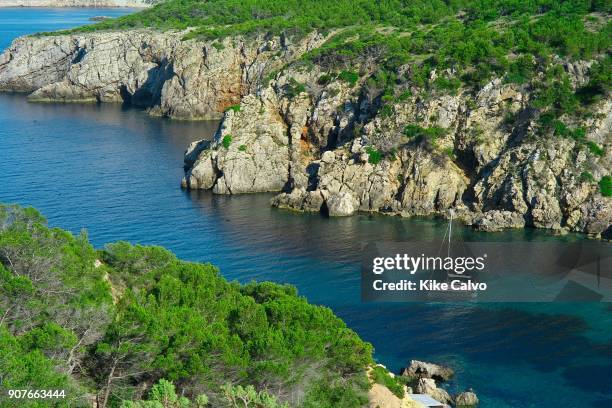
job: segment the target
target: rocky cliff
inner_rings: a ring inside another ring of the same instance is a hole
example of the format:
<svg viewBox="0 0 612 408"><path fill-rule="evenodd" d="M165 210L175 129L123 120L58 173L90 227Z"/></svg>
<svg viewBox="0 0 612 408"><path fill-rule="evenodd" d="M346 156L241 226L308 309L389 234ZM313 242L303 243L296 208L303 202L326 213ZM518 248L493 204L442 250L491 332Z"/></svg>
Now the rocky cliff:
<svg viewBox="0 0 612 408"><path fill-rule="evenodd" d="M31 101L92 102L125 102L136 106L147 107L150 113L178 119L197 119L220 118L225 108L239 103L244 96L254 92L264 73L280 66L320 42L323 38L314 34L295 46L283 44L283 38L259 39L248 42L242 39L230 39L214 42L181 41L184 33L164 33L142 30L122 32L102 32L80 35L65 35L18 38L0 57L0 91L27 92Z"/></svg>
<svg viewBox="0 0 612 408"><path fill-rule="evenodd" d="M330 69L325 60L306 58L333 34L312 33L294 41L284 36L231 37L210 41L183 40L184 33L160 33L149 31L131 31L20 38L0 58L0 90L28 92L32 101L74 101L125 102L148 108L151 114L183 119L223 118L215 139L192 143L185 155L186 174L181 185L193 189L212 189L215 194L231 194L270 191L279 192L272 205L300 211L322 211L332 216L345 216L361 211L402 215L449 215L451 210L457 217L484 230L529 226L611 236L612 198L603 195L597 181L612 173L610 153L612 121L612 103L608 93L588 107L589 115L566 117L547 125L545 111L537 106L538 84L544 82L546 73L540 69L529 82L518 84L495 77L480 87L460 87L451 92L424 88L397 78L393 96L385 95L372 78L382 62L366 55L355 72ZM593 61L570 61L555 57L548 65L562 67L573 91L588 83ZM412 66L406 63L393 72L399 78L410 73ZM453 76L452 71L442 72L429 71L429 79Z"/></svg>
<svg viewBox="0 0 612 408"><path fill-rule="evenodd" d="M538 124L541 114L532 105L534 93L530 84L514 85L495 78L477 91L460 90L453 95L408 88L405 97L380 109L367 84L368 72L361 72L359 81L354 85L337 77L322 85L321 78L327 74L316 66L305 69L299 64L287 67L270 81L242 99L239 109L226 111L215 140L195 143L186 152L186 175L182 183L185 188L211 189L220 194L265 191L282 191L272 202L274 206L301 211L322 211L332 216L345 216L360 211L403 215L449 215L451 211L467 223L488 231L529 226L559 230L583 231L590 234L610 236L612 220L612 199L601 194L596 181L611 173L610 152L612 121L612 103L608 96L593 106L592 115L578 125L586 131L582 139L543 135ZM588 81L588 61L578 65L564 64L575 85ZM587 148L596 145L603 150Z"/></svg>

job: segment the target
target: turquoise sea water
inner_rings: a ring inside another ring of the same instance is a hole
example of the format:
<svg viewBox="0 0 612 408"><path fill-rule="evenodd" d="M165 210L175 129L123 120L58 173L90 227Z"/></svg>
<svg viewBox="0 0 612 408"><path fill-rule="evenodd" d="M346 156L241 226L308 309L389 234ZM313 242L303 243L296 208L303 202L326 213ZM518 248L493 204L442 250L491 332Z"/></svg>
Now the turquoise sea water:
<svg viewBox="0 0 612 408"><path fill-rule="evenodd" d="M269 208L269 194L228 197L202 192L181 191L182 153L191 140L210 137L217 125L210 122L178 122L148 117L145 112L116 105L29 104L22 95L0 94L0 201L36 206L48 217L51 224L77 232L86 227L95 246L118 240L164 245L185 259L213 262L227 278L243 281L266 279L294 284L310 301L331 307L347 324L375 346L378 361L397 371L412 358L450 364L457 372L457 380L447 385L452 393L471 385L481 397L483 407L559 407L572 408L612 406L610 380L612 376L612 308L606 304L528 304L454 305L429 303L415 304L361 304L359 281L359 254L362 243L374 240L401 241L417 237L424 240L443 236L446 223L431 219L407 219L367 215L331 220L318 215L299 215ZM127 12L120 9L0 9L0 46L6 47L14 37L29 32L65 28L89 22L88 16ZM511 231L494 234L477 233L467 228L456 228L456 239L511 240L582 239L573 235L557 238L540 231Z"/></svg>

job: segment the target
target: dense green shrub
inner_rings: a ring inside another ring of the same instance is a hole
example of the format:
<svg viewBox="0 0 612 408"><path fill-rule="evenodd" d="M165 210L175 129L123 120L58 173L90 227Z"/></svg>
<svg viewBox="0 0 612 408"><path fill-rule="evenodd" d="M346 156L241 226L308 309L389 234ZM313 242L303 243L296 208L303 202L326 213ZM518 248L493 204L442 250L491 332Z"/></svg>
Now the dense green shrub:
<svg viewBox="0 0 612 408"><path fill-rule="evenodd" d="M232 136L228 134L229 135L225 135L222 140L222 144L225 149L229 149L230 145L231 147L232 140Z"/></svg>
<svg viewBox="0 0 612 408"><path fill-rule="evenodd" d="M550 114L543 114L540 119L540 124L544 130L552 129L554 135L562 137L568 137L573 139L579 142L584 142L586 135L586 129L583 127L578 127L573 129L569 128L566 124L559 120L553 119L554 115Z"/></svg>
<svg viewBox="0 0 612 408"><path fill-rule="evenodd" d="M409 90L407 90L402 92L396 97L395 98L394 102L404 102L408 100L412 97L412 92Z"/></svg>
<svg viewBox="0 0 612 408"><path fill-rule="evenodd" d="M317 83L320 85L326 85L332 81L333 77L329 74L323 74L318 78Z"/></svg>
<svg viewBox="0 0 612 408"><path fill-rule="evenodd" d="M435 126L424 128L418 125L410 124L405 127L404 131L404 135L409 138L421 142L428 142L435 145L436 140L445 135L446 131L445 129Z"/></svg>
<svg viewBox="0 0 612 408"><path fill-rule="evenodd" d="M3 381L0 388L59 388L68 390L75 407L79 406L78 397L89 392L96 395L102 406L116 407L134 399L133 408L142 406L135 396L148 384L160 383L148 392L151 403L164 396L180 406L183 396L197 403L200 394L205 393L214 407L233 406L223 385L231 382L232 392L252 394L251 389L268 402L277 394L291 401L299 395L312 406L354 407L347 402L362 401L367 390L365 370L372 361L372 349L327 308L309 305L293 287L264 282L245 285L226 281L212 265L182 262L164 248L136 246L123 242L107 245L102 251L95 251L83 236L75 237L64 231L48 228L43 218L35 210L0 206L0 314L3 318L0 334L0 369ZM3 391L0 395L0 406L16 406ZM93 265L96 258L102 261L101 267ZM60 401L55 406L67 406Z"/></svg>
<svg viewBox="0 0 612 408"><path fill-rule="evenodd" d="M215 41L212 45L217 51L221 51L221 50L225 49L225 48L224 44L218 41Z"/></svg>
<svg viewBox="0 0 612 408"><path fill-rule="evenodd" d="M612 176L607 175L601 178L599 185L601 194L605 197L611 197L612 195Z"/></svg>
<svg viewBox="0 0 612 408"><path fill-rule="evenodd" d="M608 55L603 60L594 64L589 73L589 82L577 90L577 95L582 104L589 105L602 99L612 88L612 56Z"/></svg>
<svg viewBox="0 0 612 408"><path fill-rule="evenodd" d="M454 78L438 77L434 82L435 88L440 90L449 91L451 94L455 94L461 85L461 80Z"/></svg>
<svg viewBox="0 0 612 408"><path fill-rule="evenodd" d="M587 144L589 150L593 155L601 157L604 156L605 152L604 148L600 146L596 143L592 141L588 141Z"/></svg>
<svg viewBox="0 0 612 408"><path fill-rule="evenodd" d="M232 110L234 112L240 112L241 108L241 106L240 104L237 104L230 106L224 110L227 111Z"/></svg>
<svg viewBox="0 0 612 408"><path fill-rule="evenodd" d="M55 390L65 390L65 395L73 401L71 406L78 407L87 407L86 401L82 397L84 390L77 386L73 380L67 375L57 371L57 362L46 356L42 350L30 344L21 336L13 336L3 324L0 328L0 371L2 380L0 384L0 406L7 408L19 408L24 407L28 408L43 407L38 400L9 398L8 390L32 389L34 384L36 389ZM57 399L47 399L44 407L68 407L64 398Z"/></svg>
<svg viewBox="0 0 612 408"><path fill-rule="evenodd" d="M390 375L386 369L380 366L374 366L370 374L371 377L374 382L385 386L395 395L399 398L403 398L405 393L403 383L399 381L395 378Z"/></svg>
<svg viewBox="0 0 612 408"><path fill-rule="evenodd" d="M290 78L289 83L285 85L285 93L287 97L291 99L306 91L306 88L304 84L297 82L294 78Z"/></svg>
<svg viewBox="0 0 612 408"><path fill-rule="evenodd" d="M355 86L359 79L359 75L356 72L343 70L338 76L338 78L348 83L352 86Z"/></svg>
<svg viewBox="0 0 612 408"><path fill-rule="evenodd" d="M254 387L250 385L246 387L236 386L228 383L221 387L225 397L232 407L240 408L244 407L267 408L289 408L288 404L282 404L277 401L277 398L264 391L257 392Z"/></svg>
<svg viewBox="0 0 612 408"><path fill-rule="evenodd" d="M552 69L547 71L545 80L538 84L534 101L534 106L552 113L556 117L569 113L575 113L579 105L577 96L573 90L569 79L560 66L556 66Z"/></svg>
<svg viewBox="0 0 612 408"><path fill-rule="evenodd" d="M506 77L507 82L511 82L520 84L524 83L528 81L533 77L535 70L535 62L531 55L522 55L508 65L508 71Z"/></svg>
<svg viewBox="0 0 612 408"><path fill-rule="evenodd" d="M187 408L195 405L196 408L204 408L208 403L208 397L204 394L196 397L194 405L186 397L177 395L174 384L164 379L160 379L158 383L153 386L149 394L149 398L142 401L131 401L127 400L122 402L121 408Z"/></svg>
<svg viewBox="0 0 612 408"><path fill-rule="evenodd" d="M382 155L380 151L372 147L367 146L369 147L366 147L366 152L368 155L368 161L369 163L374 165L378 164L381 160L382 159Z"/></svg>
<svg viewBox="0 0 612 408"><path fill-rule="evenodd" d="M588 182L591 183L595 181L595 179L591 172L585 171L580 174L580 180L584 182Z"/></svg>

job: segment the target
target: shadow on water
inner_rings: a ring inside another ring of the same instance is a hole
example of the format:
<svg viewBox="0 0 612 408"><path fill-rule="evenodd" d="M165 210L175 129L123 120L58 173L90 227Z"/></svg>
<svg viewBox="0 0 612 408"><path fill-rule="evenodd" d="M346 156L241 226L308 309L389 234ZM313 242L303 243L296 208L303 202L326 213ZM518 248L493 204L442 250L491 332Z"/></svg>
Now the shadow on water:
<svg viewBox="0 0 612 408"><path fill-rule="evenodd" d="M339 262L355 262L364 244L379 241L433 241L443 238L448 224L447 220L434 217L422 217L404 218L379 214L362 213L351 217L330 218L320 213L300 213L288 210L271 208L270 201L274 194L254 194L238 196L217 196L208 191L191 191L186 193L203 214L223 220L221 228L235 240L247 242L253 248L260 247L267 251L272 250L291 254L296 251L308 253L312 257ZM453 239L457 241L529 241L562 240L570 242L585 239L580 234L571 234L556 236L549 232L538 230L508 230L497 233L480 232L455 222ZM285 238L279 240L279 235Z"/></svg>

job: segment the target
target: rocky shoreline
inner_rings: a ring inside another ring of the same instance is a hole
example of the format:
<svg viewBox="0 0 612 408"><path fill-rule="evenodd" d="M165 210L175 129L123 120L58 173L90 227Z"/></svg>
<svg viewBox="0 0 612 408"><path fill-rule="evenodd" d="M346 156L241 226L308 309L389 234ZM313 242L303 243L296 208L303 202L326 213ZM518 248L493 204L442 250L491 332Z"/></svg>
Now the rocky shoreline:
<svg viewBox="0 0 612 408"><path fill-rule="evenodd" d="M454 375L454 371L450 368L427 362L411 360L409 365L397 376L387 370L385 366L379 364L368 369L368 376L373 383L368 395L370 408L418 408L424 405L419 401L422 396L427 396L447 407L460 407L464 408L477 407L480 402L477 395L471 388L451 396L447 390L437 385L449 381ZM378 382L374 371L378 369L386 371L391 379L385 384ZM397 391L400 386L403 391L403 396L399 397Z"/></svg>
<svg viewBox="0 0 612 408"><path fill-rule="evenodd" d="M331 216L346 216L359 212L376 212L394 215L451 215L484 231L528 227L581 232L608 239L612 236L612 198L602 195L596 181L612 172L609 152L612 141L612 102L608 95L592 106L592 115L574 125L585 129L584 140L538 134L539 111L534 105L534 85L544 74L539 72L530 83L519 85L495 78L476 91L461 88L454 92L426 91L413 86L384 106L368 79L379 63L374 57L365 61L358 72L328 72L322 63L306 64L303 56L321 46L333 33L312 33L298 40L282 36L232 37L212 41L181 40L186 32L133 31L18 38L0 57L0 90L27 92L31 101L92 102L121 102L147 108L150 114L179 119L222 119L214 139L193 143L186 152L184 189L209 189L218 194L278 192L271 205L298 211L323 212ZM587 83L593 61L567 61L555 56L555 63L564 67L574 89ZM599 155L585 147L590 143L603 149ZM410 72L410 64L398 69ZM440 74L433 70L429 75L434 78Z"/></svg>

